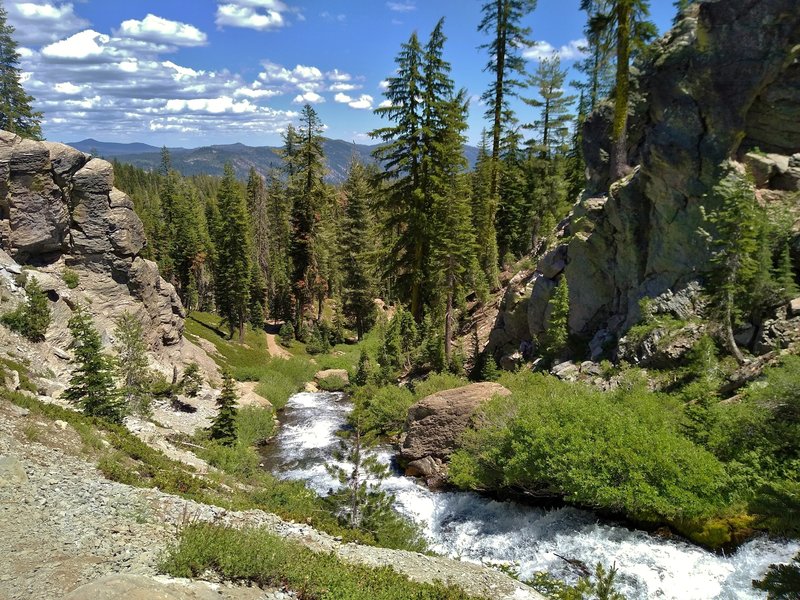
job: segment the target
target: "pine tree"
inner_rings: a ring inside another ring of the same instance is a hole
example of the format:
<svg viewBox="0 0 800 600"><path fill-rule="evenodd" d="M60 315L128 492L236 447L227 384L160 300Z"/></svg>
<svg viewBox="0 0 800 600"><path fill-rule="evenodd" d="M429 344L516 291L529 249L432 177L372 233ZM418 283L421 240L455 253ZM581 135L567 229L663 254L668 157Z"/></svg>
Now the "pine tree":
<svg viewBox="0 0 800 600"><path fill-rule="evenodd" d="M734 336L734 325L741 317L743 308L737 300L748 297L748 290L758 267L757 256L759 231L762 215L757 205L754 186L744 175L732 169L725 173L712 191L719 208L706 217L713 227L713 233L706 233L712 252L711 260L713 268L707 289L715 317L722 329L725 346L740 364L745 362L744 356L737 346Z"/></svg>
<svg viewBox="0 0 800 600"><path fill-rule="evenodd" d="M270 231L271 227L266 188L262 176L251 166L248 177L246 192L248 210L252 227L251 235L253 251L253 261L260 271L260 276L266 280L270 275L271 260L270 255Z"/></svg>
<svg viewBox="0 0 800 600"><path fill-rule="evenodd" d="M423 310L422 295L425 278L424 268L428 247L428 209L422 187L423 125L423 110L421 95L424 87L422 50L416 33L413 33L396 58L396 75L389 78L385 95L390 105L375 109L376 114L395 124L371 131L370 136L380 139L382 144L372 153L383 166L382 178L389 208L385 226L388 234L395 234L395 242L388 255L387 271L394 275L401 298L408 299L415 319L421 319Z"/></svg>
<svg viewBox="0 0 800 600"><path fill-rule="evenodd" d="M116 423L121 423L125 412L113 379L113 364L110 358L102 353L102 342L89 314L79 305L68 322L68 326L73 338L74 361L76 365L70 380L70 384L63 397L76 405L87 415L103 418Z"/></svg>
<svg viewBox="0 0 800 600"><path fill-rule="evenodd" d="M268 292L268 307L271 318L287 320L291 319L292 313L292 305L290 275L290 262L289 253L291 234L290 216L291 212L290 199L276 170L271 170L268 174L266 191L270 226L268 230L269 239Z"/></svg>
<svg viewBox="0 0 800 600"><path fill-rule="evenodd" d="M199 365L199 364L193 361L186 364L184 370L180 383L180 387L185 394L190 397L195 397L198 395L203 383L203 380Z"/></svg>
<svg viewBox="0 0 800 600"><path fill-rule="evenodd" d="M541 60L536 72L529 77L527 84L538 92L538 98L523 98L524 102L530 106L539 110L539 118L525 127L537 131L538 135L534 148L545 158L551 158L555 155L564 152L564 146L569 130L569 124L573 119L570 109L576 99L576 95L567 95L564 88L567 71L561 68L559 55L555 55Z"/></svg>
<svg viewBox="0 0 800 600"><path fill-rule="evenodd" d="M244 342L245 326L248 320L251 303L251 257L250 226L245 198L235 177L232 165L226 162L224 173L217 200L219 208L219 222L216 241L215 290L217 309L229 327L231 338L237 329L240 343Z"/></svg>
<svg viewBox="0 0 800 600"><path fill-rule="evenodd" d="M360 412L357 408L355 413L351 418L352 430L340 442L340 447L334 454L335 463L326 466L328 472L338 480L340 488L329 496L339 507L340 515L349 528L375 532L379 523L385 520L392 512L393 497L381 489L380 482L389 475L388 468L379 461L376 455L367 451L376 444L374 438L366 433L361 422ZM351 465L348 469L342 468L336 462Z"/></svg>
<svg viewBox="0 0 800 600"><path fill-rule="evenodd" d="M122 383L122 397L129 411L145 416L149 411L150 396L148 390L151 378L147 358L147 345L144 339L144 332L142 324L138 317L127 311L116 319L115 342L115 348L117 352L117 371Z"/></svg>
<svg viewBox="0 0 800 600"><path fill-rule="evenodd" d="M235 389L235 383L231 375L227 370L222 373L223 383L221 391L216 401L218 411L213 419L209 429L211 439L217 441L221 444L227 446L232 446L236 443L237 437L237 425L236 427L237 410L236 406L238 399Z"/></svg>
<svg viewBox="0 0 800 600"><path fill-rule="evenodd" d="M608 39L609 32L605 25L605 20L594 18L606 13L608 0L581 0L581 10L587 13L587 21L584 31L587 42L585 58L575 63L575 68L584 74L586 80L572 83L573 87L579 90L585 96L588 109L587 113L594 111L599 101L609 95L613 87L613 73L614 61L609 50L611 45Z"/></svg>
<svg viewBox="0 0 800 600"><path fill-rule="evenodd" d="M800 295L800 288L797 283L797 278L794 271L792 263L790 246L788 241L784 241L780 246L777 265L775 269L774 277L781 297L784 301L788 301Z"/></svg>
<svg viewBox="0 0 800 600"><path fill-rule="evenodd" d="M305 313L314 298L314 290L320 284L316 280L319 274L315 248L317 221L317 214L322 205L324 192L324 185L322 179L324 171L324 157L322 147L322 124L316 112L310 105L306 104L301 111L301 129L293 135L287 133L285 154L289 176L289 193L292 199L292 211L291 216L292 234L290 251L292 264L292 283L295 301L295 328L299 329Z"/></svg>
<svg viewBox="0 0 800 600"><path fill-rule="evenodd" d="M340 235L341 263L344 274L342 295L344 315L354 323L359 341L374 322L375 314L374 250L370 225L369 204L373 194L364 166L353 158L348 171L348 177L343 187L346 204L342 230Z"/></svg>
<svg viewBox="0 0 800 600"><path fill-rule="evenodd" d="M492 193L491 181L493 165L491 156L489 152L487 132L483 130L478 150L478 157L471 178L471 212L473 228L477 242L477 254L478 262L490 288L496 289L497 269L499 263L497 239L497 233L495 225L497 210L498 197Z"/></svg>
<svg viewBox="0 0 800 600"><path fill-rule="evenodd" d="M356 372L352 379L352 381L355 386L362 387L366 385L369 381L371 373L371 366L369 356L365 348L362 348L360 353L359 360Z"/></svg>
<svg viewBox="0 0 800 600"><path fill-rule="evenodd" d="M547 327L542 340L542 354L550 360L556 359L562 356L568 345L569 333L568 325L569 313L569 292L566 276L562 276L554 291L549 303L549 314L547 322Z"/></svg>
<svg viewBox="0 0 800 600"><path fill-rule="evenodd" d="M522 86L523 82L515 77L525 76L525 61L520 51L532 45L530 29L520 24L523 18L536 8L536 0L489 0L482 5L482 19L478 27L478 31L490 36L490 42L479 47L488 51L489 60L483 71L489 71L495 77L481 98L487 105L486 117L491 121L491 155L492 159L491 192L495 199L499 197L500 185L500 169L501 139L505 128L504 117L509 109L509 100L516 95L516 89ZM489 282L494 288L494 278Z"/></svg>
<svg viewBox="0 0 800 600"><path fill-rule="evenodd" d="M500 193L500 202L497 214L497 242L501 260L505 263L512 261L514 257L523 255L530 247L529 223L531 210L527 187L526 175L523 167L524 161L520 146L522 138L514 124L513 118L509 115L501 146Z"/></svg>
<svg viewBox="0 0 800 600"><path fill-rule="evenodd" d="M27 297L26 302L13 311L3 315L0 321L32 342L39 342L44 341L47 330L51 322L51 313L48 299L35 277L29 277L25 287Z"/></svg>
<svg viewBox="0 0 800 600"><path fill-rule="evenodd" d="M590 15L589 28L595 41L598 45L597 49L603 57L598 64L603 64L612 52L616 55L616 70L614 84L614 118L612 124L612 132L610 162L610 176L612 181L622 177L628 172L627 157L627 125L630 96L630 62L632 54L642 51L646 43L656 35L656 28L647 18L649 14L649 0L583 0L582 8L596 11Z"/></svg>
<svg viewBox="0 0 800 600"><path fill-rule="evenodd" d="M7 13L4 7L0 5L0 129L12 132L26 138L41 139L42 135L40 121L43 113L33 110L32 105L34 98L26 93L21 83L21 70L19 66L20 55L17 51L17 44L13 37L15 29L7 23Z"/></svg>

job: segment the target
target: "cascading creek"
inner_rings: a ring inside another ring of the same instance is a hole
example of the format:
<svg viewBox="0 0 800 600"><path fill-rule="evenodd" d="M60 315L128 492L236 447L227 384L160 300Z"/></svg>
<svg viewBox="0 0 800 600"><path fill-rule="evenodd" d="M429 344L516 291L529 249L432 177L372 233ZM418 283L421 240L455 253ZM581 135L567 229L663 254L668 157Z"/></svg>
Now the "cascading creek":
<svg viewBox="0 0 800 600"><path fill-rule="evenodd" d="M381 485L396 496L396 509L420 524L432 550L450 557L489 564L515 565L522 580L529 579L538 571L546 571L558 578L575 581L579 574L565 559L582 563L591 569L597 563L618 566L618 588L630 599L658 598L679 600L752 599L765 597L751 586L751 581L762 576L770 564L787 561L800 550L800 542L784 542L761 538L750 541L730 556L715 554L681 541L664 539L601 519L591 512L568 507L549 510L508 501L498 501L467 492L433 492L395 471ZM326 469L339 445L336 432L344 426L352 405L340 393L300 393L291 397L284 411L280 432L275 440L264 452L264 466L282 478L302 481L324 496L339 484ZM391 463L393 452L388 446L375 450L383 463Z"/></svg>

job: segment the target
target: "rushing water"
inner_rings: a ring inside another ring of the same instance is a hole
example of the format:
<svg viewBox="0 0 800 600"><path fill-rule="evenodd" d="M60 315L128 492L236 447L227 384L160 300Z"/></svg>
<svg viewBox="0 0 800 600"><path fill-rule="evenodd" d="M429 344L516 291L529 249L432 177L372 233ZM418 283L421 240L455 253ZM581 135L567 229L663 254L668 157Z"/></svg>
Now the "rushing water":
<svg viewBox="0 0 800 600"><path fill-rule="evenodd" d="M577 575L564 558L578 560L591 567L599 562L619 567L618 587L630 599L659 598L681 600L740 600L763 597L751 587L751 580L762 576L770 564L787 561L800 550L800 543L757 539L745 544L732 556L720 556L683 542L667 540L598 519L593 513L568 507L548 510L507 501L501 502L464 492L434 493L412 479L395 473L381 484L396 496L396 509L420 523L432 549L441 554L464 560L515 565L523 579L538 571L546 571L555 576L574 581ZM322 495L338 484L325 469L339 443L335 432L343 426L351 405L338 393L302 393L291 397L285 411L281 431L265 455L267 466L280 477L301 480ZM386 464L391 460L391 449L381 449L378 454Z"/></svg>

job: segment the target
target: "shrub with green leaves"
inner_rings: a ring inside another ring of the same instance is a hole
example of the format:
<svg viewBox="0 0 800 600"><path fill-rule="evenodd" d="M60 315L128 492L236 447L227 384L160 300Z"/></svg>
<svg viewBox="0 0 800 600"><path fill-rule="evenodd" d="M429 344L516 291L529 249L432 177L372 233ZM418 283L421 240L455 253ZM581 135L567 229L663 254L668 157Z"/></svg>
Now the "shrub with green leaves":
<svg viewBox="0 0 800 600"><path fill-rule="evenodd" d="M300 591L303 598L363 600L466 600L470 597L458 587L448 587L440 583L429 584L412 582L389 567L370 567L344 562L332 553L315 553L299 543L284 539L260 529L234 529L204 523L190 525L182 530L179 542L168 554L161 567L165 573L178 577L196 577L209 570L213 570L226 580L249 582L265 587L286 587Z"/></svg>
<svg viewBox="0 0 800 600"><path fill-rule="evenodd" d="M407 389L392 385L380 387L373 385L367 385L357 390L353 397L357 412L362 420L364 428L368 431L380 436L396 435L400 433L406 420L409 407L414 403L416 397Z"/></svg>
<svg viewBox="0 0 800 600"><path fill-rule="evenodd" d="M478 420L482 425L479 430L465 433L463 448L455 453L450 464L451 481L460 486L477 489L515 488L538 494L551 494L581 505L612 510L645 521L677 520L711 515L724 505L724 493L728 480L724 467L715 457L679 434L680 407L667 399L649 392L641 386L625 388L613 394L606 394L580 385L565 383L548 376L529 374L518 378L511 397L494 399L485 405Z"/></svg>
<svg viewBox="0 0 800 600"><path fill-rule="evenodd" d="M65 268L62 274L62 278L66 286L70 289L74 289L78 287L80 280L79 276L77 272L69 268Z"/></svg>
<svg viewBox="0 0 800 600"><path fill-rule="evenodd" d="M295 338L295 333L294 328L290 322L286 322L280 327L278 336L281 344L287 348L291 346Z"/></svg>
<svg viewBox="0 0 800 600"><path fill-rule="evenodd" d="M27 297L26 301L13 311L0 316L0 321L14 331L22 335L33 342L39 342L45 340L45 335L51 321L51 314L48 299L35 277L29 277L25 286Z"/></svg>

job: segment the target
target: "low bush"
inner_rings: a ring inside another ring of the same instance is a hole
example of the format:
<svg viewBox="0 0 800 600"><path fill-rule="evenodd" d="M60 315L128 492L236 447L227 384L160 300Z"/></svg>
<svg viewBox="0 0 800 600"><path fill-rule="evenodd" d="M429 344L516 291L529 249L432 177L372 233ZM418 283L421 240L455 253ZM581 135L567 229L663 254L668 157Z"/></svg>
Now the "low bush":
<svg viewBox="0 0 800 600"><path fill-rule="evenodd" d="M461 589L439 583L431 584L412 582L389 567L370 567L345 563L333 554L316 553L297 543L257 529L236 529L197 523L184 528L177 545L168 554L161 567L164 572L174 577L196 577L211 569L224 579L240 582L249 582L266 587L287 587L307 599L392 600L460 600L470 598Z"/></svg>
<svg viewBox="0 0 800 600"><path fill-rule="evenodd" d="M415 397L408 389L390 385L379 387L372 385L368 385L361 388L354 394L353 399L363 426L366 431L381 436L390 436L399 434L402 430L406 419L409 407L415 402Z"/></svg>
<svg viewBox="0 0 800 600"><path fill-rule="evenodd" d="M609 395L580 385L565 383L548 376L528 374L514 379L514 393L509 398L494 398L480 412L481 429L465 434L463 448L454 454L450 467L451 480L462 487L480 489L515 488L538 494L547 493L584 506L612 510L643 521L657 522L712 516L724 505L724 493L728 480L723 464L679 433L680 407L664 397L647 392L637 385Z"/></svg>
<svg viewBox="0 0 800 600"><path fill-rule="evenodd" d="M62 278L64 282L68 289L74 289L78 287L79 283L79 276L77 272L68 268L65 268L62 274Z"/></svg>
<svg viewBox="0 0 800 600"><path fill-rule="evenodd" d="M338 376L332 375L318 380L317 383L319 388L324 391L333 392L337 392L345 390L349 384L344 379Z"/></svg>

